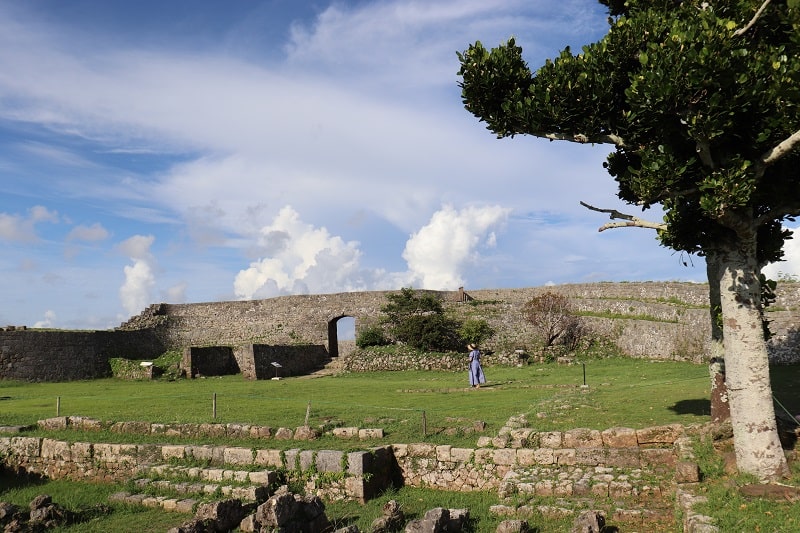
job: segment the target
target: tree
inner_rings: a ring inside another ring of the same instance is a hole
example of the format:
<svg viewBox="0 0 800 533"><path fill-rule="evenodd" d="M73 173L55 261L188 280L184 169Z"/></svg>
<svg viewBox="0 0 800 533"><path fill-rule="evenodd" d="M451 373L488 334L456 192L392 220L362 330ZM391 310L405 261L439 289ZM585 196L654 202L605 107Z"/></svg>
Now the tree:
<svg viewBox="0 0 800 533"><path fill-rule="evenodd" d="M614 147L604 166L618 184L618 197L643 209L659 203L666 214L657 238L665 247L705 256L711 296L718 295L720 316L737 467L764 480L775 480L789 472L777 432L762 321L760 271L765 261L780 259L783 241L789 236L781 224L800 214L800 181L798 176L800 129L800 1L599 0L610 9L609 31L601 40L583 47L582 53L574 54L567 48L532 74L513 39L489 52L479 41L460 54L462 98L466 107L500 138L522 134L581 143L608 143ZM626 225L643 225L629 220Z"/></svg>
<svg viewBox="0 0 800 533"><path fill-rule="evenodd" d="M392 293L386 296L390 302L380 309L386 316L384 320L395 339L421 350L447 350L456 349L460 343L458 335L459 323L445 314L443 305L438 295L426 292L416 292L411 288L404 288L398 293Z"/></svg>
<svg viewBox="0 0 800 533"><path fill-rule="evenodd" d="M525 320L532 325L543 341L543 350L553 345L555 341L565 335L569 329L577 327L577 318L572 311L571 304L565 296L549 291L533 298L524 304L522 311Z"/></svg>
<svg viewBox="0 0 800 533"><path fill-rule="evenodd" d="M480 346L483 342L485 340L491 337L495 334L495 330L485 319L468 319L463 322L459 328L458 333L462 341L463 346L471 343Z"/></svg>

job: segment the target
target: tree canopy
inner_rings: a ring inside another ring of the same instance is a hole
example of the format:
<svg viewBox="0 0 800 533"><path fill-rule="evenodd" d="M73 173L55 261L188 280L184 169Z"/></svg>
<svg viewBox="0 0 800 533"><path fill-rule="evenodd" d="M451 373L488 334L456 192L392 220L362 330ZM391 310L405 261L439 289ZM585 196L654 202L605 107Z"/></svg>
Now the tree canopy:
<svg viewBox="0 0 800 533"><path fill-rule="evenodd" d="M614 146L604 166L618 185L618 198L643 209L659 203L666 215L657 236L664 246L707 257L710 289L720 291L727 375L738 468L768 480L786 474L786 463L778 440L770 389L766 346L761 330L760 268L765 262L780 259L784 240L790 236L781 223L800 214L800 150L800 0L686 0L600 0L609 10L609 31L600 41L585 45L577 55L568 48L533 72L513 38L489 51L478 41L459 55L462 96L465 107L500 138L522 134L581 143L606 143Z"/></svg>

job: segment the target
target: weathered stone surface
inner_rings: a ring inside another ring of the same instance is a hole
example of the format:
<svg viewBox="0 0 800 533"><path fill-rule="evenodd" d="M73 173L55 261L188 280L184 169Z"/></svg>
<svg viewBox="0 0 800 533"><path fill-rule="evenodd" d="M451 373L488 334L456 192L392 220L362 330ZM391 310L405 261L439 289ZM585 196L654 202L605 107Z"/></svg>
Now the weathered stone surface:
<svg viewBox="0 0 800 533"><path fill-rule="evenodd" d="M570 533L600 533L604 530L606 521L604 515L598 511L588 510L580 513L574 522Z"/></svg>
<svg viewBox="0 0 800 533"><path fill-rule="evenodd" d="M530 529L527 520L515 519L509 520L504 520L500 523L496 529L496 533L526 533L530 531Z"/></svg>
<svg viewBox="0 0 800 533"><path fill-rule="evenodd" d="M584 428L577 428L563 432L563 446L566 448L598 448L603 446L601 431Z"/></svg>
<svg viewBox="0 0 800 533"><path fill-rule="evenodd" d="M340 451L326 450L317 451L315 464L318 472L342 472L343 470L344 452Z"/></svg>
<svg viewBox="0 0 800 533"><path fill-rule="evenodd" d="M638 446L638 442L636 430L624 427L615 427L613 428L609 428L601 432L603 444L608 447L621 448L634 447Z"/></svg>
<svg viewBox="0 0 800 533"><path fill-rule="evenodd" d="M657 426L640 429L636 432L639 445L654 444L672 444L684 434L684 428L679 424L670 424L672 425Z"/></svg>
<svg viewBox="0 0 800 533"><path fill-rule="evenodd" d="M679 461L676 466L675 473L675 483L696 483L700 481L700 469L697 463L689 461Z"/></svg>
<svg viewBox="0 0 800 533"><path fill-rule="evenodd" d="M230 499L217 502L208 503L199 505L195 517L201 520L208 520L213 521L217 531L227 531L235 529L241 522L245 515L241 502L236 499Z"/></svg>
<svg viewBox="0 0 800 533"><path fill-rule="evenodd" d="M413 520L406 525L405 533L439 533L447 531L450 519L449 510L444 508L435 508L427 511L422 519Z"/></svg>

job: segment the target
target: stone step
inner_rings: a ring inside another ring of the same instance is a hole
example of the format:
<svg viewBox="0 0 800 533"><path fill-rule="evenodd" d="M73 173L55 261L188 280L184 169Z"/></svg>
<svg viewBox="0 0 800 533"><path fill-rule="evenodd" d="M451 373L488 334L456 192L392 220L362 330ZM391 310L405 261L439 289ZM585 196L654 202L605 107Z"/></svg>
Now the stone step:
<svg viewBox="0 0 800 533"><path fill-rule="evenodd" d="M189 514L194 513L198 500L190 498L173 498L162 496L154 496L146 494L134 494L127 492L118 492L109 497L110 501L155 508L160 508L165 511L185 513Z"/></svg>

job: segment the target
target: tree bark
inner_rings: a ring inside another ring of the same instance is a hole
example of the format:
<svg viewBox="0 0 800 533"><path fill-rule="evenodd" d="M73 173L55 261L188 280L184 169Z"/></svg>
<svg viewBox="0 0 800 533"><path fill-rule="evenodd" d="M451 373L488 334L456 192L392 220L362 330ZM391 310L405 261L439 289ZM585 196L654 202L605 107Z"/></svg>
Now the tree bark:
<svg viewBox="0 0 800 533"><path fill-rule="evenodd" d="M759 273L756 252L756 227L740 227L736 228L737 240L720 244L717 249L720 268L720 296L723 319L723 341L725 357L726 379L729 398L737 466L740 472L752 474L762 481L774 481L788 475L787 461L778 436L770 379L767 348L762 329Z"/></svg>
<svg viewBox="0 0 800 533"><path fill-rule="evenodd" d="M709 361L709 369L711 381L710 408L711 421L715 423L724 422L730 418L730 406L727 389L725 382L725 371L723 337L723 333L720 320L721 312L720 280L722 271L718 254L713 250L707 250L706 255L706 266L709 289L709 310L711 326L711 335Z"/></svg>

